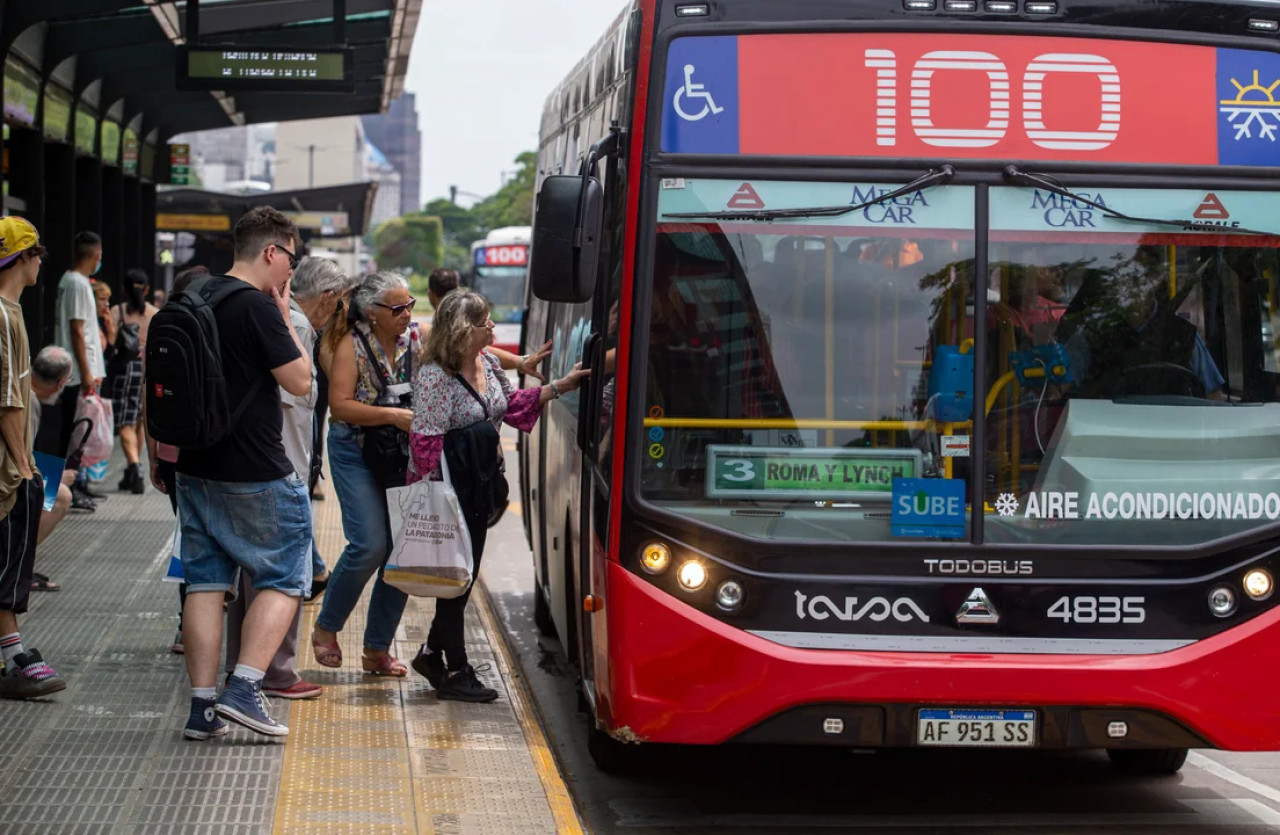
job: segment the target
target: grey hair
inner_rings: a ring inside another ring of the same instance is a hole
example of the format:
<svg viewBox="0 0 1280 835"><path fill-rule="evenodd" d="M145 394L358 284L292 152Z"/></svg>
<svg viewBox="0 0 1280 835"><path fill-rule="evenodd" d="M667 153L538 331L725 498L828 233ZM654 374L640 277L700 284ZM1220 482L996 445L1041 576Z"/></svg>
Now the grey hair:
<svg viewBox="0 0 1280 835"><path fill-rule="evenodd" d="M72 369L72 359L69 353L64 349L53 344L40 350L31 363L32 374L41 382L51 385L57 385L70 376Z"/></svg>
<svg viewBox="0 0 1280 835"><path fill-rule="evenodd" d="M328 259L308 256L301 259L292 276L291 285L293 295L301 300L309 300L317 298L327 292L341 294L352 283L339 266Z"/></svg>
<svg viewBox="0 0 1280 835"><path fill-rule="evenodd" d="M408 289L408 284L402 276L394 271L382 270L363 277L352 292L351 303L354 312L361 320L372 321L372 307L381 300L387 292L396 289Z"/></svg>

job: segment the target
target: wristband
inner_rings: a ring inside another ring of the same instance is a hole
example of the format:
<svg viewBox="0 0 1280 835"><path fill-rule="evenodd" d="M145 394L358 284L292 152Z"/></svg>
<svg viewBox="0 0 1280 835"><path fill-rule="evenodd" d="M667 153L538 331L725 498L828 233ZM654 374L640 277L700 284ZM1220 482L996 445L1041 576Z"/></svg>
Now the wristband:
<svg viewBox="0 0 1280 835"><path fill-rule="evenodd" d="M559 399L562 393L556 385L554 380L547 383L553 394L553 399Z"/></svg>

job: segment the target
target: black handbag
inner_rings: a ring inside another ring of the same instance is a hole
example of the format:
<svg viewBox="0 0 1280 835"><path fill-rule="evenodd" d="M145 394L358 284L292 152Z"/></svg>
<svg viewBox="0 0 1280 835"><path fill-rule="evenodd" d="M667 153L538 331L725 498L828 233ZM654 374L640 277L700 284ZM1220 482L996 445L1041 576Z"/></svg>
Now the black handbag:
<svg viewBox="0 0 1280 835"><path fill-rule="evenodd" d="M384 489L405 486L410 457L409 435L392 425L361 427L361 448L364 461L377 483ZM367 339L361 331L355 330L355 334L360 340L371 363L375 368L379 386L378 406L412 408L412 393L407 393L398 397L387 395L391 384ZM412 380L412 347L406 354L407 378Z"/></svg>
<svg viewBox="0 0 1280 835"><path fill-rule="evenodd" d="M505 460L499 453L496 457L496 467L494 472L488 474L488 478L491 494L490 514L499 509L505 509L508 503L509 493L509 485L505 477ZM490 414L486 402L461 374L456 374L456 378L477 402L481 407L486 421L490 421Z"/></svg>

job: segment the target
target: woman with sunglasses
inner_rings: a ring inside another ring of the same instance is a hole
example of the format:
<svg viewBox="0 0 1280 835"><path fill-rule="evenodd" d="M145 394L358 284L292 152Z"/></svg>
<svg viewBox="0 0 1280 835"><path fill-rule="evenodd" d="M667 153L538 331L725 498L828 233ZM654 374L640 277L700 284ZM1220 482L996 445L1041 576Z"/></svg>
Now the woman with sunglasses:
<svg viewBox="0 0 1280 835"><path fill-rule="evenodd" d="M380 574L390 552L391 534L385 494L399 467L399 484L403 484L407 455L407 435L412 418L411 393L412 373L422 366L423 343L412 315L415 302L404 279L391 271L368 275L351 293L348 312L325 330L320 358L329 380L330 428L328 438L330 468L341 509L347 545L331 573L311 641L317 662L329 668L341 667L343 659L337 638L371 577L377 573L366 622L362 669L374 675L405 676L408 668L389 652L407 600L405 593L385 583Z"/></svg>

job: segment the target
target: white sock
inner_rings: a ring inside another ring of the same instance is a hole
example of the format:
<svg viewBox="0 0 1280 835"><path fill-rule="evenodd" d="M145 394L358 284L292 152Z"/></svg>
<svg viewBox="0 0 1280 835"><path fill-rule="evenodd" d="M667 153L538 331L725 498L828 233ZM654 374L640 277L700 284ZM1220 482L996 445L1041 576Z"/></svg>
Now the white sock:
<svg viewBox="0 0 1280 835"><path fill-rule="evenodd" d="M0 655L6 668L11 667L14 658L25 651L21 642L21 638L20 633L16 632L4 636L0 636Z"/></svg>
<svg viewBox="0 0 1280 835"><path fill-rule="evenodd" d="M192 687L192 694L193 698L207 701L211 701L217 699L217 692L216 687Z"/></svg>
<svg viewBox="0 0 1280 835"><path fill-rule="evenodd" d="M243 664L237 664L233 672L233 675L247 680L251 682L259 682L263 680L265 676L265 671L256 669Z"/></svg>

